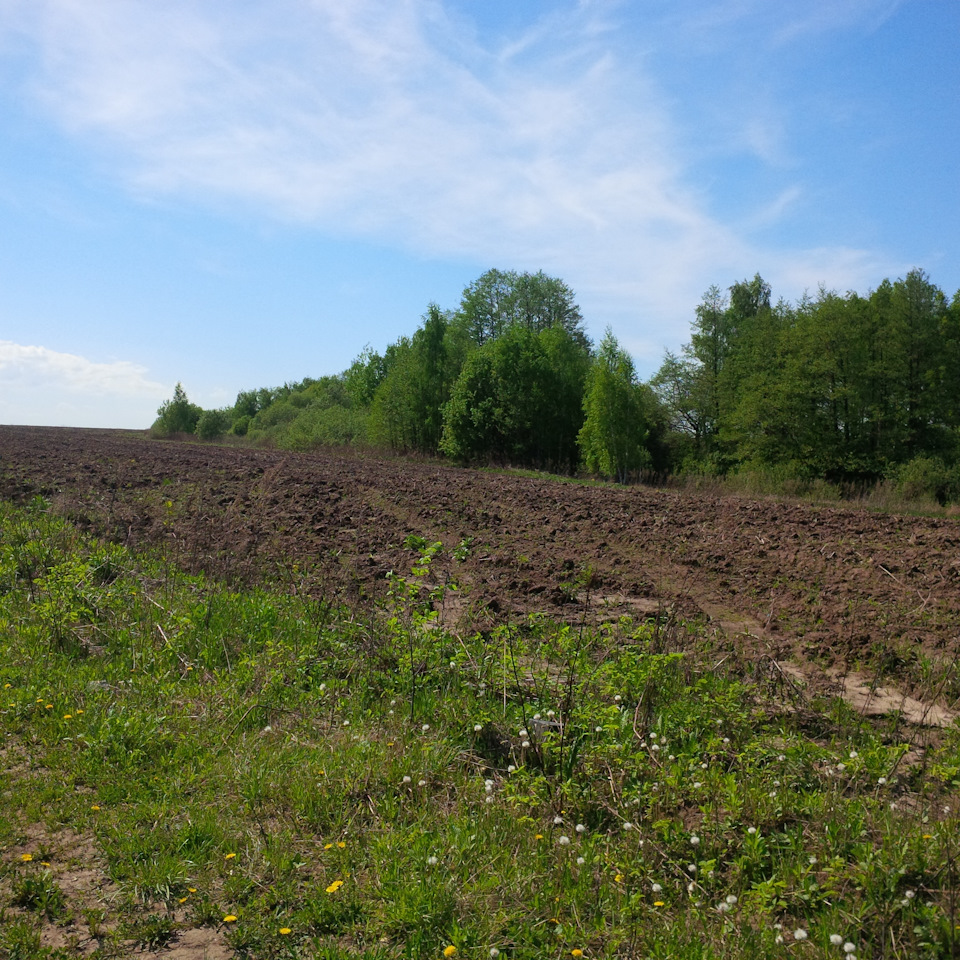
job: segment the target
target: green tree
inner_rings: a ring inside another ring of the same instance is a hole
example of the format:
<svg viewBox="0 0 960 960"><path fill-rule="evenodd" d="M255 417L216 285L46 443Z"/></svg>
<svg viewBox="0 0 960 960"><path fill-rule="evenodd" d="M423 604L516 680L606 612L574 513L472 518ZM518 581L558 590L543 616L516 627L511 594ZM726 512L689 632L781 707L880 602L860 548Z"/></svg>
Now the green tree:
<svg viewBox="0 0 960 960"><path fill-rule="evenodd" d="M171 436L177 434L193 434L203 409L190 402L181 383L177 382L173 396L170 400L165 401L158 410L158 416L151 428L151 432L156 436Z"/></svg>
<svg viewBox="0 0 960 960"><path fill-rule="evenodd" d="M619 345L612 332L608 327L587 379L584 407L585 420L578 439L585 467L590 472L625 483L631 474L650 461L645 445L648 430L645 418L643 389L636 379L633 361Z"/></svg>

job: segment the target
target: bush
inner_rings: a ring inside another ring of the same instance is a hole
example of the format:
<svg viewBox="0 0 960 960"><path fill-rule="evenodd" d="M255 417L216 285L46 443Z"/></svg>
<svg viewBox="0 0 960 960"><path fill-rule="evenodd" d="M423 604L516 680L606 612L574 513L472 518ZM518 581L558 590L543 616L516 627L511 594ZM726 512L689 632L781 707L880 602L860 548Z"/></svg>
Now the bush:
<svg viewBox="0 0 960 960"><path fill-rule="evenodd" d="M204 440L212 440L223 436L230 427L230 420L228 412L224 410L209 410L203 412L198 419L195 429L196 436Z"/></svg>
<svg viewBox="0 0 960 960"><path fill-rule="evenodd" d="M957 500L960 495L960 477L956 468L950 469L940 458L919 456L897 467L893 472L892 478L897 493L902 499L910 501L935 500L942 505L948 502Z"/></svg>

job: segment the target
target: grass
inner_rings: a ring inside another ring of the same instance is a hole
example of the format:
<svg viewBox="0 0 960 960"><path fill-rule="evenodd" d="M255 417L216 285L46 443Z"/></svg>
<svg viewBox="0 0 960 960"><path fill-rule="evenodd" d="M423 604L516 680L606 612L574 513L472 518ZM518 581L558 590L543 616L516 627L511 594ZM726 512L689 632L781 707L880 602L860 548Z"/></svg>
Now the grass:
<svg viewBox="0 0 960 960"><path fill-rule="evenodd" d="M37 502L27 510L0 505L0 723L4 768L0 822L0 957L128 956L133 949L160 949L193 928L205 930L240 957L442 957L589 957L716 958L952 957L960 953L957 794L960 783L960 730L952 729L921 751L901 725L862 718L836 699L798 704L779 685L687 625L666 621L560 625L538 616L484 633L451 635L433 621L442 588L431 582L430 563L442 547L411 539L411 574L394 580L390 601L376 608L343 609L292 588L238 591L87 537ZM46 946L54 929L66 946Z"/></svg>

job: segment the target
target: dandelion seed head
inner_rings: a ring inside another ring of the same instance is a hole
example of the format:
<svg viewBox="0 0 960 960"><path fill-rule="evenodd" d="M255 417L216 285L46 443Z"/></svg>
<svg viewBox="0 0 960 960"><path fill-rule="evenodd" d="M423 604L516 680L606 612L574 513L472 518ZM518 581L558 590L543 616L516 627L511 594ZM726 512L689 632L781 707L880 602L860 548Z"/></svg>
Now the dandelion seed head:
<svg viewBox="0 0 960 960"><path fill-rule="evenodd" d="M578 865L584 865L586 861L584 857L580 856L581 857L578 857L576 861Z"/></svg>
<svg viewBox="0 0 960 960"><path fill-rule="evenodd" d="M524 749L528 749L531 745L529 740L523 740L521 744L521 748Z"/></svg>
<svg viewBox="0 0 960 960"><path fill-rule="evenodd" d="M403 784L407 784L411 783L411 777L409 776L405 776L401 779Z"/></svg>
<svg viewBox="0 0 960 960"><path fill-rule="evenodd" d="M856 945L849 941L848 941L843 944L843 949L845 953L850 954L854 953L856 949Z"/></svg>
<svg viewBox="0 0 960 960"><path fill-rule="evenodd" d="M426 733L430 730L430 725L426 723L424 723L421 728L422 732Z"/></svg>
<svg viewBox="0 0 960 960"><path fill-rule="evenodd" d="M653 893L657 894L661 893L663 888L661 884L655 882L652 884L651 889Z"/></svg>
<svg viewBox="0 0 960 960"><path fill-rule="evenodd" d="M623 823L623 829L628 832L632 830L633 829L633 825L631 822L627 821Z"/></svg>
<svg viewBox="0 0 960 960"><path fill-rule="evenodd" d="M427 858L427 864L434 867L438 862L438 858L435 856L431 856Z"/></svg>
<svg viewBox="0 0 960 960"><path fill-rule="evenodd" d="M482 731L483 727L482 724L478 723L474 725L473 730L478 733Z"/></svg>
<svg viewBox="0 0 960 960"><path fill-rule="evenodd" d="M831 944L836 945L840 945L843 941L842 935L837 934L833 934L829 937Z"/></svg>
<svg viewBox="0 0 960 960"><path fill-rule="evenodd" d="M565 835L561 835L558 839L558 845L565 846L570 844L570 839Z"/></svg>
<svg viewBox="0 0 960 960"><path fill-rule="evenodd" d="M575 829L578 834L582 834L586 832L586 828L584 824L578 823L575 828Z"/></svg>
<svg viewBox="0 0 960 960"><path fill-rule="evenodd" d="M418 781L418 787L422 787L426 786L426 781L422 779Z"/></svg>
<svg viewBox="0 0 960 960"><path fill-rule="evenodd" d="M698 846L700 843L700 839L697 835L691 836L689 841L692 846Z"/></svg>
<svg viewBox="0 0 960 960"><path fill-rule="evenodd" d="M560 825L563 823L563 819L561 816L557 815L553 818L553 821L554 825Z"/></svg>
<svg viewBox="0 0 960 960"><path fill-rule="evenodd" d="M803 928L797 928L793 934L795 940L800 941L807 939L808 935L807 931Z"/></svg>

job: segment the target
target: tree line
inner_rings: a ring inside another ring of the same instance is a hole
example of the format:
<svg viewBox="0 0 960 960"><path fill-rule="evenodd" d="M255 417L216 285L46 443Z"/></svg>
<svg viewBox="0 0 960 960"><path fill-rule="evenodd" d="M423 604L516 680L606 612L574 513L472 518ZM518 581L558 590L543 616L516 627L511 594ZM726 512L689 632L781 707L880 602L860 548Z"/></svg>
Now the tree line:
<svg viewBox="0 0 960 960"><path fill-rule="evenodd" d="M893 282L886 280L867 296L824 290L795 304L772 300L771 287L758 275L723 289L711 287L696 308L689 341L677 354L668 352L656 374L646 383L639 381L632 360L609 328L598 346L590 342L574 293L562 280L544 275L491 270L466 287L455 311L430 304L415 332L378 351L368 346L342 374L239 393L234 407L206 412L190 403L180 386L158 412L154 434L191 433L210 439L230 434L299 451L323 445L359 444L470 463L499 463L567 473L584 472L624 482L645 474L725 475L763 472L784 480L825 480L835 484L866 485L883 480L919 484L942 500L960 497L960 293L949 300L921 269Z"/></svg>

